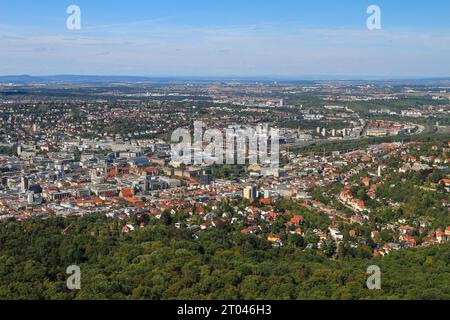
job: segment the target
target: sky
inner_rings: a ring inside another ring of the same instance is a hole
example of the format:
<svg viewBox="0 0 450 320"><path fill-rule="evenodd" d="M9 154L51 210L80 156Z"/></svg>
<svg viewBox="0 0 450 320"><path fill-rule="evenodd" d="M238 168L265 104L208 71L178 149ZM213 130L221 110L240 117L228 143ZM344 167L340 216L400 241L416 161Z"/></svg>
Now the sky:
<svg viewBox="0 0 450 320"><path fill-rule="evenodd" d="M84 75L137 75L141 76L272 77L300 79L310 77L346 77L363 78L374 77L397 78L450 77L450 1L446 0L339 0L120 0L0 0L0 75L30 74L35 75L73 74ZM68 5L78 5L81 11L81 30L69 30L65 24L70 15L66 12ZM381 10L381 30L368 30L367 25L369 5L378 5Z"/></svg>

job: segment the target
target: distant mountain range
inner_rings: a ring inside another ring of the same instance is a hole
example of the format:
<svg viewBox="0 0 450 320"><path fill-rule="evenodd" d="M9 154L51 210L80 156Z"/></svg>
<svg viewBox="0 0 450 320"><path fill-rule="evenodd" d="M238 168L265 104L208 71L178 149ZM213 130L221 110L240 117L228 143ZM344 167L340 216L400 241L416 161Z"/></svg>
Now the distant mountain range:
<svg viewBox="0 0 450 320"><path fill-rule="evenodd" d="M56 75L42 76L20 75L8 75L4 76L0 76L0 83L29 84L72 83L82 84L83 83L139 83L172 82L195 81L253 81L267 82L271 81L286 82L295 82L299 83L304 82L309 83L313 82L334 81L365 82L388 82L398 84L409 84L413 85L424 84L441 84L450 85L450 77L434 78L403 78L373 77L369 76L365 77L345 76L307 76L295 78L293 77L283 77L271 76L261 77L251 76L247 77L243 76L229 77L224 76L214 77L189 76L181 77L156 77L134 76L111 76L89 75Z"/></svg>
<svg viewBox="0 0 450 320"><path fill-rule="evenodd" d="M17 83L21 84L44 83L104 83L127 82L133 83L140 82L159 81L155 78L136 76L107 76L85 75L59 75L41 76L19 75L8 75L6 76L0 76L0 83Z"/></svg>

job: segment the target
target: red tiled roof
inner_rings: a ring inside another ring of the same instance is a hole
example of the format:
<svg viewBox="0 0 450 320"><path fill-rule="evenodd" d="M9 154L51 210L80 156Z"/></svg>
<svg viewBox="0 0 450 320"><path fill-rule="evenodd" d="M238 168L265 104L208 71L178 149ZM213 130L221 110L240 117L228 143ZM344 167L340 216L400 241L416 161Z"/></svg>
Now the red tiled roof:
<svg viewBox="0 0 450 320"><path fill-rule="evenodd" d="M121 196L124 197L131 197L135 194L134 193L132 188L125 188L127 189L123 189L121 192Z"/></svg>
<svg viewBox="0 0 450 320"><path fill-rule="evenodd" d="M134 197L129 197L124 199L126 200L126 201L130 203L138 203L143 202L139 199Z"/></svg>

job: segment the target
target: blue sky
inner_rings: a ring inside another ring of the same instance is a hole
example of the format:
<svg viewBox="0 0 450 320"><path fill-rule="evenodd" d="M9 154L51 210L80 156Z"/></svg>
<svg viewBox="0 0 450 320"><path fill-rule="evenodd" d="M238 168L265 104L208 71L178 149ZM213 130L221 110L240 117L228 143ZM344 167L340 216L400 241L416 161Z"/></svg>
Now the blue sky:
<svg viewBox="0 0 450 320"><path fill-rule="evenodd" d="M74 0L70 1L60 0L0 0L0 74L92 74L115 75L179 76L269 76L302 78L307 76L392 77L415 77L450 76L450 2L445 0L421 1L390 0L386 1L347 0L343 1L331 0L146 0ZM371 30L366 29L367 7L373 3L381 7L382 30ZM71 31L66 28L67 8L71 3L81 7L81 30Z"/></svg>

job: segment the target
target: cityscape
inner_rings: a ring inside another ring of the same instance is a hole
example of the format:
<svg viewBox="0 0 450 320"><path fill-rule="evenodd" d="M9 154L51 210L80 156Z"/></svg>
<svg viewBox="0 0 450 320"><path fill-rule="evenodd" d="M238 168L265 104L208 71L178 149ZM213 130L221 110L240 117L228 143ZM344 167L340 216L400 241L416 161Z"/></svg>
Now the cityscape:
<svg viewBox="0 0 450 320"><path fill-rule="evenodd" d="M20 68L21 50L12 59L14 68L1 56L8 68L0 66L0 251L0 300L231 300L236 301L295 300L450 300L450 79L430 67L431 76L416 69L425 76L384 74L373 78L351 73L346 77L332 71L318 70L317 74L331 71L330 76L265 76L252 73L234 76L236 68L224 73L168 76L146 70L112 75L94 71L71 74L71 69L51 69L62 61L58 55L53 63L41 58L56 55L52 48L46 54L26 55L26 66L33 58L51 65L48 73ZM76 15L95 8L80 4L61 14L68 27L82 28ZM182 306L177 315L209 316L214 310ZM230 311L246 315L270 315L270 308L249 309L249 304ZM20 45L11 34L1 50L13 54ZM90 36L89 24L76 42ZM7 37L7 27L0 27L0 37ZM161 35L186 45L170 33ZM448 62L439 70L450 73ZM369 28L368 32L377 32L379 25ZM178 54L168 57L178 62ZM109 68L108 57L102 67ZM205 65L213 63L205 57Z"/></svg>
<svg viewBox="0 0 450 320"><path fill-rule="evenodd" d="M257 238L275 249L292 248L300 252L311 251L335 259L347 257L367 258L385 256L397 251L446 245L450 239L449 206L450 181L448 176L450 143L449 135L450 97L446 90L425 86L392 90L390 84L376 83L369 91L358 83L329 85L317 82L306 85L296 84L206 82L199 83L144 85L122 84L98 85L88 88L73 85L70 90L81 94L75 99L60 94L60 90L66 90L67 84L48 84L44 90L37 84L2 84L1 89L5 97L2 102L0 220L21 222L63 218L63 235L70 234L80 217L104 217L115 224L108 232L120 238L161 223L189 235L195 243L214 230ZM275 169L268 163L249 163L249 153L244 150L245 164L185 164L172 160L170 134L177 127L192 128L191 118L202 120L206 127L223 131L255 125L266 131L269 124L278 128L280 144L279 166ZM364 93L367 101L382 101L381 107L364 109L359 100ZM329 91L349 93L331 101ZM323 99L325 104L315 106L315 99ZM407 102L416 101L412 109ZM392 91L385 95L378 93Z"/></svg>

